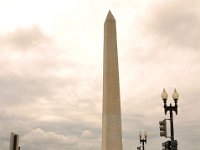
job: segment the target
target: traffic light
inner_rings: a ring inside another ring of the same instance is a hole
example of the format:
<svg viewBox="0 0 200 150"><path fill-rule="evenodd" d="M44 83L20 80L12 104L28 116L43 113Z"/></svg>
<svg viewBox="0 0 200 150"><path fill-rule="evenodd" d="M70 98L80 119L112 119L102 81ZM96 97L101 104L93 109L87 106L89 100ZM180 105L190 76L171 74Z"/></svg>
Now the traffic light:
<svg viewBox="0 0 200 150"><path fill-rule="evenodd" d="M178 144L177 140L173 140L172 142L171 140L171 150L177 150L177 146Z"/></svg>
<svg viewBox="0 0 200 150"><path fill-rule="evenodd" d="M160 129L160 136L163 136L167 138L167 126L166 119L162 120L164 121L159 121Z"/></svg>
<svg viewBox="0 0 200 150"><path fill-rule="evenodd" d="M167 142L162 143L162 150L171 150L170 145L171 145L171 141L165 141Z"/></svg>
<svg viewBox="0 0 200 150"><path fill-rule="evenodd" d="M167 144L169 144L167 142L163 142L162 145L162 150L168 150L167 146L168 148Z"/></svg>

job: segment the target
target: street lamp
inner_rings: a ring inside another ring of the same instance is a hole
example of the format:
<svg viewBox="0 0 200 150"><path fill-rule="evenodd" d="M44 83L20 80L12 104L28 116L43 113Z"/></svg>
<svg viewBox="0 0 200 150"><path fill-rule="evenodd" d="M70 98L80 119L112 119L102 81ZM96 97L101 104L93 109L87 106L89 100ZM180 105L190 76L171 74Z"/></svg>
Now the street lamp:
<svg viewBox="0 0 200 150"><path fill-rule="evenodd" d="M174 101L175 105L173 107L171 103L170 104L168 107L167 104L168 94L167 94L165 89L163 89L163 93L161 95L162 99L164 103L164 111L166 116L168 110L170 113L170 121L171 137L172 142L174 139L174 135L173 120L173 110L176 114L177 116L178 112L178 107L177 103L179 96L179 95L176 90L175 88L174 90L174 94L173 92L172 97Z"/></svg>
<svg viewBox="0 0 200 150"><path fill-rule="evenodd" d="M145 138L142 138L142 134L140 130L139 136L140 140L140 143L142 143L142 146L143 150L144 150L144 143L147 143L147 132L145 130L144 137Z"/></svg>

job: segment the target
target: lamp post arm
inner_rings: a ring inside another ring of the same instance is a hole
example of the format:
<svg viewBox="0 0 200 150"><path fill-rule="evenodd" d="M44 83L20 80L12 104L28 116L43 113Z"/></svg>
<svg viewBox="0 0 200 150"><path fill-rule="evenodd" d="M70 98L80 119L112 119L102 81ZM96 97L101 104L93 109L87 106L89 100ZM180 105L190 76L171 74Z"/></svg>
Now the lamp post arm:
<svg viewBox="0 0 200 150"><path fill-rule="evenodd" d="M177 100L174 100L175 106L174 105L174 110L177 116L178 112L178 109Z"/></svg>

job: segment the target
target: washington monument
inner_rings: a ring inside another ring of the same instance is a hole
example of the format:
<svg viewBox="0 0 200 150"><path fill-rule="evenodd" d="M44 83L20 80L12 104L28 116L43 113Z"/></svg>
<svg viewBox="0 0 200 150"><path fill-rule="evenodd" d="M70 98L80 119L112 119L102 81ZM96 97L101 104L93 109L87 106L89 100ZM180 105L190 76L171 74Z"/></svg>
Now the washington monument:
<svg viewBox="0 0 200 150"><path fill-rule="evenodd" d="M104 25L104 50L103 71L103 104L102 125L102 150L123 150L122 141L122 137L121 118L120 97L119 75L118 64L117 44L116 31L116 24L115 19L111 12L112 11L109 11L106 19Z"/></svg>

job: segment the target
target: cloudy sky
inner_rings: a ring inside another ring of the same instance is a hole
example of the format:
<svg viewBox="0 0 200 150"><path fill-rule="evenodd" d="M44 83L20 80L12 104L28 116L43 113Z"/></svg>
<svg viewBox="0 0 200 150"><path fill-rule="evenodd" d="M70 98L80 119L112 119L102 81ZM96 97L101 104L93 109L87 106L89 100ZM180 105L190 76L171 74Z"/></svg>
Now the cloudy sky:
<svg viewBox="0 0 200 150"><path fill-rule="evenodd" d="M148 142L145 146L149 150L161 149L161 143L168 139L159 136L159 121L170 116L164 115L163 104L160 95L164 87L169 95L169 103L173 102L171 95L175 87L180 95L178 103L179 114L174 116L175 140L177 138L180 150L195 150L200 149L200 110L200 78L200 0L50 0L0 0L0 109L0 150L9 150L9 140L11 131L18 133L20 137L20 146L25 150L101 150L102 85L103 65L103 25L109 9L111 10L117 22L117 33L120 77L123 141L124 150L132 150L139 146L139 139L138 135L140 130L148 132Z"/></svg>

